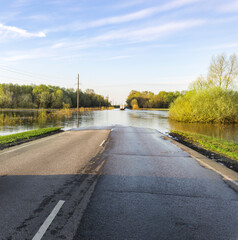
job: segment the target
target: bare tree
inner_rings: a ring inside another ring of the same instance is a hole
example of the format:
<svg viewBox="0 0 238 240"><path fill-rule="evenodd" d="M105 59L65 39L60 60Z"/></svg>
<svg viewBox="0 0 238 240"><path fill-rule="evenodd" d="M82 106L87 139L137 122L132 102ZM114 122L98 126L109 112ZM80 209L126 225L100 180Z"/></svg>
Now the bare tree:
<svg viewBox="0 0 238 240"><path fill-rule="evenodd" d="M233 83L238 77L238 59L236 54L232 54L229 59L228 68L228 72L225 78L225 87L226 89L233 84Z"/></svg>
<svg viewBox="0 0 238 240"><path fill-rule="evenodd" d="M209 88L209 84L208 82L203 75L200 75L198 78L189 85L189 89L194 90L203 90Z"/></svg>
<svg viewBox="0 0 238 240"><path fill-rule="evenodd" d="M226 55L225 54L222 54L215 57L213 57L209 68L208 79L208 83L211 85L219 86L226 89L232 86L232 85L236 78L238 78L238 59L236 55L237 54L232 54L228 59Z"/></svg>

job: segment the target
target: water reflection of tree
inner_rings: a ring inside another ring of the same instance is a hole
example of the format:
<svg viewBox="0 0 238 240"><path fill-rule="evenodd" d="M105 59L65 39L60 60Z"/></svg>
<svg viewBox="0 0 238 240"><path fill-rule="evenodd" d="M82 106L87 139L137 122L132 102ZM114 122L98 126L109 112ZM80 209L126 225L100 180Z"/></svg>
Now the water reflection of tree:
<svg viewBox="0 0 238 240"><path fill-rule="evenodd" d="M190 123L178 122L174 120L168 119L169 125L171 130L174 130L188 132L192 132L206 135L221 139L226 139L231 140L238 141L238 136L237 132L238 130L238 126L233 124L229 125L224 125L212 124L194 123Z"/></svg>
<svg viewBox="0 0 238 240"><path fill-rule="evenodd" d="M4 111L0 113L0 126L10 126L38 124L40 127L44 127L50 122L54 123L52 124L54 125L58 122L72 117L73 111L74 110L66 109L53 111L49 111L44 109L42 109L38 111L18 111L20 112L14 111L8 111L4 112Z"/></svg>
<svg viewBox="0 0 238 240"><path fill-rule="evenodd" d="M35 119L31 116L21 116L21 115L14 112L8 112L7 114L5 113L1 113L0 116L0 126L6 126L6 125L10 126L21 125L28 122L33 122L33 119Z"/></svg>

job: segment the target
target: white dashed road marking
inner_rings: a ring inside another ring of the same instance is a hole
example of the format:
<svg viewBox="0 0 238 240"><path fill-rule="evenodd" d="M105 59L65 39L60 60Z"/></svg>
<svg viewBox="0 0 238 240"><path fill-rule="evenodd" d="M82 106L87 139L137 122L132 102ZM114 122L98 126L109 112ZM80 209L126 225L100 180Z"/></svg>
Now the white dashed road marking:
<svg viewBox="0 0 238 240"><path fill-rule="evenodd" d="M105 142L105 141L104 139L100 145L102 147Z"/></svg>
<svg viewBox="0 0 238 240"><path fill-rule="evenodd" d="M61 200L60 200L54 208L50 214L40 228L33 238L32 240L41 240L43 236L54 219L62 206L63 205L65 201Z"/></svg>

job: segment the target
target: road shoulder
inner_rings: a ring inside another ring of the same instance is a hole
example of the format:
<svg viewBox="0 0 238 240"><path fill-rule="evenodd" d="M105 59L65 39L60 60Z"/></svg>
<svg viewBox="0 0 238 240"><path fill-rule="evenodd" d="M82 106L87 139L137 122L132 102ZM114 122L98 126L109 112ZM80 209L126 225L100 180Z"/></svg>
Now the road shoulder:
<svg viewBox="0 0 238 240"><path fill-rule="evenodd" d="M204 167L214 171L220 175L221 175L224 181L231 187L238 192L238 173L210 159L194 150L170 138L166 136L163 136L163 139L169 141L174 144L180 148L184 151L191 155L191 157L198 161L200 165Z"/></svg>

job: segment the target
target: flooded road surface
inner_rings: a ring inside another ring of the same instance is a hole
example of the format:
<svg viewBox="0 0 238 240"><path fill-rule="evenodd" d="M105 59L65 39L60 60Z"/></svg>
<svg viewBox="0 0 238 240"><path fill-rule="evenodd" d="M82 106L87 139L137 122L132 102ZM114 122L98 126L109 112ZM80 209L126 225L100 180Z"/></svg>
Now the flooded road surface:
<svg viewBox="0 0 238 240"><path fill-rule="evenodd" d="M226 183L238 181L238 174L213 161L213 171L202 166L191 156L191 152L186 152L165 138L164 135L153 129L133 127L125 127L116 125L112 128L102 130L68 131L17 146L1 151L0 184L1 197L0 202L0 239L10 239L14 240L25 239L70 239L74 240L83 239L95 239L99 240L116 239L120 240L129 239L153 240L162 239L192 239L196 240L207 239L226 240L237 239L238 233L238 194ZM218 168L223 177L214 171ZM224 171L227 179L225 184L224 177Z"/></svg>
<svg viewBox="0 0 238 240"><path fill-rule="evenodd" d="M164 134L172 130L178 130L198 133L222 139L232 140L238 142L238 125L230 125L220 126L212 124L184 123L173 121L168 119L168 111L156 111L128 110L122 111L115 109L117 110L91 111L79 112L79 128L101 126L111 126L116 125L140 127L156 129ZM25 111L21 112L13 112L1 113L2 116L7 114L9 118L9 123L7 123L0 125L0 135L4 135L40 128L56 126L61 126L66 130L77 127L77 115L75 114L58 117L48 117L44 115L40 117L38 116L36 111L28 112L30 111ZM16 121L11 121L11 119L16 119Z"/></svg>
<svg viewBox="0 0 238 240"><path fill-rule="evenodd" d="M238 228L234 227L238 225L238 194L227 185L218 174L199 165L190 155L163 138L157 131L143 128L123 127L118 126L113 128L108 146L102 157L106 162L91 199L83 216L74 239L103 239L149 239L153 240L162 239L192 239L196 240L207 239L237 239L238 233ZM50 233L45 237L50 240Z"/></svg>

